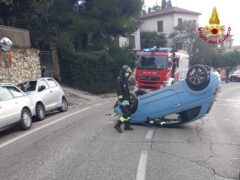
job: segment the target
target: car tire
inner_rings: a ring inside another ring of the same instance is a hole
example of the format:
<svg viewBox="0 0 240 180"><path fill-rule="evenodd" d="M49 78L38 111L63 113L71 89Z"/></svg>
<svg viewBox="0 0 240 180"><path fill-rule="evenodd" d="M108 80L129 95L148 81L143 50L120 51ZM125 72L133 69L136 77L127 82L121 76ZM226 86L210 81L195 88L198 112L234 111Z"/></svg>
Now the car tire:
<svg viewBox="0 0 240 180"><path fill-rule="evenodd" d="M138 107L138 100L135 94L130 93L130 104L131 114L132 114L136 112Z"/></svg>
<svg viewBox="0 0 240 180"><path fill-rule="evenodd" d="M62 112L66 112L68 109L68 103L66 99L64 98L62 98L62 104L60 108L59 106L59 111Z"/></svg>
<svg viewBox="0 0 240 180"><path fill-rule="evenodd" d="M147 92L143 90L137 90L135 93L135 94L137 97L140 96L147 94Z"/></svg>
<svg viewBox="0 0 240 180"><path fill-rule="evenodd" d="M25 108L24 108L21 113L21 117L20 124L21 129L26 130L30 129L32 124L32 115L30 111L31 110L29 110Z"/></svg>
<svg viewBox="0 0 240 180"><path fill-rule="evenodd" d="M44 106L41 104L37 104L36 107L36 116L37 120L41 121L41 120L45 119L45 116L46 112Z"/></svg>
<svg viewBox="0 0 240 180"><path fill-rule="evenodd" d="M210 71L206 69L207 68L203 65L194 65L188 70L187 75L186 82L189 88L195 91L199 91L205 89L208 85L210 81Z"/></svg>

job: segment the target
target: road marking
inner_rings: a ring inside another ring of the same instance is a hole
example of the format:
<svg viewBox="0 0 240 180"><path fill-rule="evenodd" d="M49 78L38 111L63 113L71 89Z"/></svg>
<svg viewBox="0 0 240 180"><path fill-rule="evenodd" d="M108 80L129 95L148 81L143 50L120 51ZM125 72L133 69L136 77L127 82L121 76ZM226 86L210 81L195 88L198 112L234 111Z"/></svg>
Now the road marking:
<svg viewBox="0 0 240 180"><path fill-rule="evenodd" d="M8 141L1 144L0 145L0 149L4 147L21 139L29 135L39 131L42 130L42 129L57 123L67 118L82 112L92 108L93 107L101 105L101 103L94 105L90 107L87 107L78 111L72 113L60 118L55 120L56 121L51 121L51 122L42 126L32 130L30 130L27 132L19 136Z"/></svg>
<svg viewBox="0 0 240 180"><path fill-rule="evenodd" d="M155 129L150 129L147 134L145 138L145 140L151 140L153 136L154 130Z"/></svg>
<svg viewBox="0 0 240 180"><path fill-rule="evenodd" d="M146 174L146 168L147 162L148 152L146 151L142 151L141 153L139 162L138 167L137 173L136 180L145 180Z"/></svg>

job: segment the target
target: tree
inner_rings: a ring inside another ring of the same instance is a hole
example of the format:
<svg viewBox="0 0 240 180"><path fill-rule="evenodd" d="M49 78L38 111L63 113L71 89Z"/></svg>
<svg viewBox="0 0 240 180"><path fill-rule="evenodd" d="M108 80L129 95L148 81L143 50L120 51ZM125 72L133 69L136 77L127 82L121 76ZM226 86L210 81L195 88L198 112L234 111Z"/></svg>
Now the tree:
<svg viewBox="0 0 240 180"><path fill-rule="evenodd" d="M212 46L209 44L203 41L198 37L196 37L196 39L193 44L193 47L191 55L190 53L191 58L191 62L190 60L191 65L198 64L206 64L212 66L216 66L216 54Z"/></svg>
<svg viewBox="0 0 240 180"><path fill-rule="evenodd" d="M128 1L118 0L113 1L111 0L104 0L100 1L96 0L89 0L84 3L85 9L79 10L80 15L82 20L82 25L88 28L84 30L81 28L77 30L81 31L86 37L86 42L91 44L92 40L94 45L98 44L99 46L103 46L103 44L113 38L117 38L120 36L125 36L130 34L136 31L140 24L139 19L143 3L142 0L132 0ZM93 41L96 40L98 41Z"/></svg>
<svg viewBox="0 0 240 180"><path fill-rule="evenodd" d="M162 4L161 8L163 9L167 8L167 4L166 0L162 0Z"/></svg>
<svg viewBox="0 0 240 180"><path fill-rule="evenodd" d="M42 12L46 10L53 2L53 0L26 0L22 1L16 0L0 0L0 21L3 25L12 26L20 26L27 21L27 22L30 20L37 19L38 15Z"/></svg>
<svg viewBox="0 0 240 180"><path fill-rule="evenodd" d="M155 4L151 9L151 10L156 11L160 11L161 9L161 8L156 2L156 6Z"/></svg>
<svg viewBox="0 0 240 180"><path fill-rule="evenodd" d="M189 54L192 54L193 45L195 41L197 36L198 36L197 29L196 25L191 21L185 21L179 24L175 27L175 31L169 35L169 39L170 37L173 41L173 45L175 49L182 49L188 51Z"/></svg>
<svg viewBox="0 0 240 180"><path fill-rule="evenodd" d="M171 0L169 0L167 4L167 8L173 7L172 6Z"/></svg>
<svg viewBox="0 0 240 180"><path fill-rule="evenodd" d="M159 34L156 32L141 32L141 47L144 48L148 48L156 46L157 47L165 47L167 43L166 36L164 33L160 34Z"/></svg>

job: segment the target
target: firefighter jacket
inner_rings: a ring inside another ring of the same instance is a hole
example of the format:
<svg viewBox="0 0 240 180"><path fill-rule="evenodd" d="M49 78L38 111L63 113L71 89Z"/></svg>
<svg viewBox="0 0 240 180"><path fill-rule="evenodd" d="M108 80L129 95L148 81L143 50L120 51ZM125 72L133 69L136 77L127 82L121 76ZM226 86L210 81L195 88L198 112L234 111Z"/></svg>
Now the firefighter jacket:
<svg viewBox="0 0 240 180"><path fill-rule="evenodd" d="M128 84L128 78L125 78L123 74L120 74L117 78L117 89L118 99L120 102L125 101L130 101L130 94Z"/></svg>

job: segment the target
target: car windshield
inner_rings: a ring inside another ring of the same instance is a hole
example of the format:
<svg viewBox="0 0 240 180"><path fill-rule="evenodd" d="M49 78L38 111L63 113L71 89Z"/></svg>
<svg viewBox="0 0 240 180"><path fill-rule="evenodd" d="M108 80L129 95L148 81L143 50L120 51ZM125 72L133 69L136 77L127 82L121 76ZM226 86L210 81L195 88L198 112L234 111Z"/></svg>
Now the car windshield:
<svg viewBox="0 0 240 180"><path fill-rule="evenodd" d="M18 85L18 86L21 90L25 92L34 91L36 90L37 81L27 81L29 82L25 82Z"/></svg>
<svg viewBox="0 0 240 180"><path fill-rule="evenodd" d="M167 63L167 57L165 56L141 56L139 61L138 68L143 69L156 69L160 70L165 68Z"/></svg>

